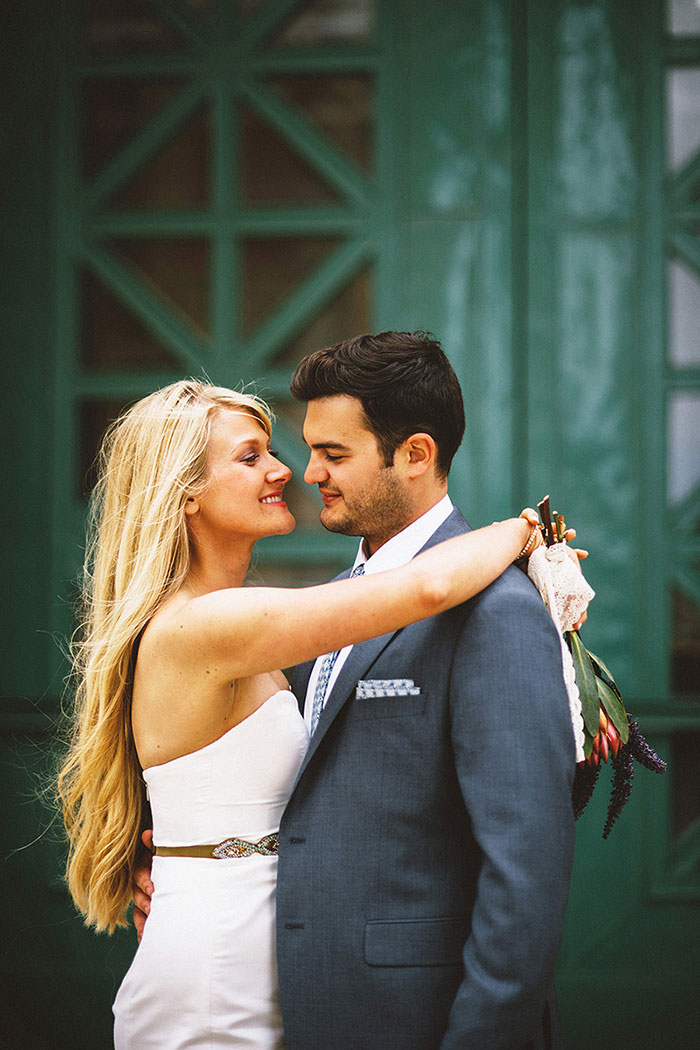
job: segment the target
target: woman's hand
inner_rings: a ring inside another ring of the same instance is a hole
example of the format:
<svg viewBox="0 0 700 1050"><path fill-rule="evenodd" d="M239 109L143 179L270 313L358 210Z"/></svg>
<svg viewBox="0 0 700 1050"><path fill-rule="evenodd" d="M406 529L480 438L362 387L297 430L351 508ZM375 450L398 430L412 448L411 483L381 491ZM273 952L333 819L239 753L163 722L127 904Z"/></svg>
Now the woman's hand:
<svg viewBox="0 0 700 1050"><path fill-rule="evenodd" d="M132 919L137 933L138 942L140 943L147 918L150 911L151 898L154 891L154 887L150 877L153 843L153 831L149 829L142 833L142 840L147 852L142 863L135 869L133 880L133 891L134 907Z"/></svg>
<svg viewBox="0 0 700 1050"><path fill-rule="evenodd" d="M567 554L580 570L580 560L587 558L589 553L587 550L579 548L572 548L568 546L572 540L576 537L576 529L570 528L565 530L563 538L567 545ZM533 526L539 526L539 516L537 512L531 508L525 508L519 516L525 519ZM534 550L544 542L541 531L538 528L538 534L539 538L528 552L528 557L532 554ZM579 621L572 628L577 631L586 622L587 616L587 611L584 611Z"/></svg>

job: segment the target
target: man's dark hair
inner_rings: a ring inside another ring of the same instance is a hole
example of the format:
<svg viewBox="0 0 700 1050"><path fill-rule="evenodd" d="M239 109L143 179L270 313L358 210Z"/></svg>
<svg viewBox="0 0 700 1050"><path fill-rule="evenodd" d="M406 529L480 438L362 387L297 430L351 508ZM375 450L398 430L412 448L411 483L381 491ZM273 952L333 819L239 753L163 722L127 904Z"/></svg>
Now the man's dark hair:
<svg viewBox="0 0 700 1050"><path fill-rule="evenodd" d="M454 455L462 439L465 423L462 395L457 377L439 343L430 333L387 331L375 335L365 334L313 352L300 362L291 380L291 392L295 399L306 402L343 393L360 400L370 428L376 437L387 466L392 464L396 448L413 433L428 433L437 442L437 473L446 478Z"/></svg>

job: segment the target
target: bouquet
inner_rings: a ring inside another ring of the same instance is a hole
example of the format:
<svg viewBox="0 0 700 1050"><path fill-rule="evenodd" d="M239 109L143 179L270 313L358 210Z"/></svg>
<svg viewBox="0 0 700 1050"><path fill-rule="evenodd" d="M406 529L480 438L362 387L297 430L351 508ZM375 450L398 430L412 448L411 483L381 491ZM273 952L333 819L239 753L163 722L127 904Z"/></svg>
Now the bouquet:
<svg viewBox="0 0 700 1050"><path fill-rule="evenodd" d="M612 788L602 837L606 839L630 796L635 761L657 774L665 772L667 766L650 747L640 732L638 722L627 713L618 686L605 663L585 647L577 629L562 629L564 642L570 656L576 688L570 688L567 680L577 745L577 764L572 799L576 820L580 816L593 794L601 768L601 762L611 762L613 770ZM537 505L542 521L541 528L546 549L565 542L565 524L562 516L551 512L548 496ZM553 602L534 573L531 559L530 573L557 623L558 618L552 607ZM580 715L575 698L576 691L580 702ZM591 598L593 592L585 585Z"/></svg>

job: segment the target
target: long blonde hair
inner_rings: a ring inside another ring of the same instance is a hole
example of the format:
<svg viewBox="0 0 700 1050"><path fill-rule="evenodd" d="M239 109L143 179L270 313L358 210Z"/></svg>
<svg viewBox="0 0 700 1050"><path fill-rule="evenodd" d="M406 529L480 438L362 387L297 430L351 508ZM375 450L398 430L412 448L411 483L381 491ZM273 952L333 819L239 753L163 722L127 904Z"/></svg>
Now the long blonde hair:
<svg viewBox="0 0 700 1050"><path fill-rule="evenodd" d="M256 397L193 380L181 380L135 403L109 428L99 456L99 479L93 491L83 585L84 623L74 649L75 704L69 749L58 775L57 790L69 842L66 876L72 898L88 924L109 932L126 924L126 912L131 900L133 871L143 819L144 789L131 731L131 686L137 646L141 632L164 600L181 588L190 567L190 549L184 511L186 498L200 494L206 483L207 447L212 413L228 407L253 414L270 436L271 416L267 405Z"/></svg>

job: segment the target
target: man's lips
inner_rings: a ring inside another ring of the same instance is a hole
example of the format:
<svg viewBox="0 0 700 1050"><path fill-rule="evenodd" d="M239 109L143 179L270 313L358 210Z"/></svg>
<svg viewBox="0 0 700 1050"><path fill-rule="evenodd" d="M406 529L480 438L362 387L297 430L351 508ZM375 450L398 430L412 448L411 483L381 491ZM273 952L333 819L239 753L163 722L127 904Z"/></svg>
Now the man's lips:
<svg viewBox="0 0 700 1050"><path fill-rule="evenodd" d="M323 502L326 506L330 505L335 499L339 498L341 494L338 492L329 492L319 489L320 494Z"/></svg>

